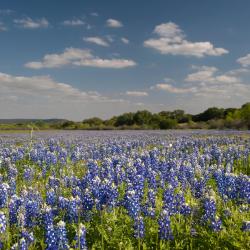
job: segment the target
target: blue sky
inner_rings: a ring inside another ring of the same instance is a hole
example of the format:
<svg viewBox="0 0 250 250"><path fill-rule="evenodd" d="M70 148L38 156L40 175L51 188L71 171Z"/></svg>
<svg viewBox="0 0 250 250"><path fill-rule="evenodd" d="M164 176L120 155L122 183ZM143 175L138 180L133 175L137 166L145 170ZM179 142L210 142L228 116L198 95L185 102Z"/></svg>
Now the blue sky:
<svg viewBox="0 0 250 250"><path fill-rule="evenodd" d="M183 1L179 0L171 1L166 0L128 1L63 0L57 1L39 0L33 1L29 0L13 1L2 0L0 4L0 114L2 118L47 118L56 117L80 120L87 117L96 116L107 118L120 113L145 109L155 112L166 110L183 109L187 112L197 113L211 106L230 107L238 107L250 100L250 34L249 30L250 16L250 1L217 0L203 1L195 0Z"/></svg>

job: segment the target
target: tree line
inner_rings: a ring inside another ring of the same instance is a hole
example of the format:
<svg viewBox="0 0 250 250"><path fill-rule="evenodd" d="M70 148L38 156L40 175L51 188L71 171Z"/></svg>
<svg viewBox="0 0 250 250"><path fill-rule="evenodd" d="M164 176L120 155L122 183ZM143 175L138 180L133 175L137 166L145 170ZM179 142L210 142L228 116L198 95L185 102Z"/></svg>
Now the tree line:
<svg viewBox="0 0 250 250"><path fill-rule="evenodd" d="M203 112L195 115L185 113L185 110L163 111L156 113L152 113L146 110L142 110L135 112L130 112L119 115L106 120L96 117L86 119L81 122L77 122L67 121L61 124L61 128L68 129L226 129L224 128L233 129L250 129L250 102L241 106L241 108L221 108L213 107L209 108Z"/></svg>
<svg viewBox="0 0 250 250"><path fill-rule="evenodd" d="M36 120L32 122L32 125L38 129L77 129L96 130L129 129L250 129L250 102L243 104L240 108L222 108L212 107L198 114L194 115L186 113L184 110L164 111L157 113L152 113L146 110L142 110L135 112L129 112L116 116L114 116L109 119L103 119L96 117L88 118L80 122L76 122L67 120ZM27 129L27 123L22 123L7 124L0 124L0 129Z"/></svg>

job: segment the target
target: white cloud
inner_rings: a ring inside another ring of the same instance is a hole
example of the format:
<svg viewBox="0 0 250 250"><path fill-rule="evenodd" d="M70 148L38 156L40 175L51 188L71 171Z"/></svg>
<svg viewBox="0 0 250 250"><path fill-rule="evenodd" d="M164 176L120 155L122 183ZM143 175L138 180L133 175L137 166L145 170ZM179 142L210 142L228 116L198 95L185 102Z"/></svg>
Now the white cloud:
<svg viewBox="0 0 250 250"><path fill-rule="evenodd" d="M123 25L120 21L113 19L109 19L106 21L106 25L109 27L114 28L118 28L123 27Z"/></svg>
<svg viewBox="0 0 250 250"><path fill-rule="evenodd" d="M186 82L195 82L212 83L229 83L240 82L241 80L235 76L231 75L230 73L214 75L218 72L218 69L216 67L200 66L193 66L193 70L194 69L198 70L194 73L189 74L185 79Z"/></svg>
<svg viewBox="0 0 250 250"><path fill-rule="evenodd" d="M213 77L214 74L217 70L217 68L213 67L204 66L198 67L196 66L192 68L198 69L197 70L197 72L189 74L186 78L185 81L190 82L197 82L208 81L212 81L210 80L214 78Z"/></svg>
<svg viewBox="0 0 250 250"><path fill-rule="evenodd" d="M83 91L67 83L58 82L49 76L34 76L30 77L26 76L18 76L2 73L0 71L0 112L2 117L9 118L66 118L76 120L81 120L84 118L95 116L113 115L115 113L121 113L129 110L129 105L135 105L122 99L114 99L113 97L105 96L95 91Z"/></svg>
<svg viewBox="0 0 250 250"><path fill-rule="evenodd" d="M187 56L203 57L206 55L214 56L218 56L228 53L227 49L220 48L215 48L213 44L207 41L203 42L192 42L185 39L185 35L178 25L172 22L163 23L155 27L154 32L158 37L149 39L144 42L144 46L147 47L152 48L158 51L162 54L182 55Z"/></svg>
<svg viewBox="0 0 250 250"><path fill-rule="evenodd" d="M47 28L49 25L49 23L47 19L46 18L36 19L32 19L28 17L21 19L16 19L15 18L14 23L20 27L28 29L34 29L43 28Z"/></svg>
<svg viewBox="0 0 250 250"><path fill-rule="evenodd" d="M124 44L129 44L130 41L126 38L124 37L122 37L121 40Z"/></svg>
<svg viewBox="0 0 250 250"><path fill-rule="evenodd" d="M68 65L87 66L91 67L106 68L110 68L119 69L123 68L132 67L137 64L133 60L123 59L103 59L93 55L89 49L66 48L63 53L59 54L49 54L45 55L42 61L35 61L26 63L25 66L28 68L36 69L47 68L59 68Z"/></svg>
<svg viewBox="0 0 250 250"><path fill-rule="evenodd" d="M63 21L63 25L68 26L74 26L72 27L77 26L81 26L85 25L85 22L83 20L79 19L75 19L77 18L71 20L67 20Z"/></svg>
<svg viewBox="0 0 250 250"><path fill-rule="evenodd" d="M172 93L179 94L188 93L192 93L196 91L196 88L195 87L187 88L174 87L173 85L165 83L159 83L161 84L157 84L150 89L156 89L166 91Z"/></svg>
<svg viewBox="0 0 250 250"><path fill-rule="evenodd" d="M80 89L75 88L68 84L54 81L51 77L47 76L36 76L30 77L9 75L9 74L0 73L0 82L1 96L9 96L11 93L11 96L15 96L18 98L23 98L29 96L36 96L40 98L42 97L46 99L53 98L67 98L72 100L81 100L96 99L100 98L100 94L96 92L85 92L78 90Z"/></svg>
<svg viewBox="0 0 250 250"><path fill-rule="evenodd" d="M7 31L8 30L6 26L5 26L3 22L0 22L0 32L3 31Z"/></svg>
<svg viewBox="0 0 250 250"><path fill-rule="evenodd" d="M239 63L244 67L250 66L250 54L245 55L247 56L241 57L238 59L237 60L238 64Z"/></svg>
<svg viewBox="0 0 250 250"><path fill-rule="evenodd" d="M84 37L83 40L90 43L94 43L94 44L106 47L110 46L109 45L103 38L99 37Z"/></svg>
<svg viewBox="0 0 250 250"><path fill-rule="evenodd" d="M245 71L237 70L233 70L224 73L220 73L218 69L214 67L202 66L194 67L193 68L198 71L190 74L186 77L185 81L190 83L191 85L196 87L197 91L195 92L195 96L201 96L205 98L211 98L217 101L216 99L224 100L230 98L238 97L242 96L242 101L248 97L246 96L250 96L250 85L242 80L239 75L246 72Z"/></svg>
<svg viewBox="0 0 250 250"><path fill-rule="evenodd" d="M128 96L139 97L143 97L148 96L148 93L144 91L126 91L126 95Z"/></svg>
<svg viewBox="0 0 250 250"><path fill-rule="evenodd" d="M239 76L240 72L237 71L238 76L232 73L232 71L221 73L219 71L216 67L204 66L192 66L192 69L196 70L196 72L188 74L184 80L189 83L184 87L176 87L171 84L167 83L163 83L157 84L150 88L153 89L163 90L171 93L180 94L188 93L194 96L201 96L205 97L206 95L213 99L220 98L220 99L227 98L231 98L234 96L239 95L246 96L250 94L250 84L242 82L242 80Z"/></svg>

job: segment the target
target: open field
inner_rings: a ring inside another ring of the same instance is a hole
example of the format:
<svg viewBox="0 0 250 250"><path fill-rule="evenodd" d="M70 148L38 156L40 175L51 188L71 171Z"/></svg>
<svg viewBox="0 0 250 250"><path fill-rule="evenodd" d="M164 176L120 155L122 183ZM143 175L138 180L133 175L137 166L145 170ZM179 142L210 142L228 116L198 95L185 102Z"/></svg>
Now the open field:
<svg viewBox="0 0 250 250"><path fill-rule="evenodd" d="M250 249L250 131L207 131L201 130L179 131L172 131L59 131L34 132L32 139L29 133L0 133L0 240L2 249L163 249Z"/></svg>

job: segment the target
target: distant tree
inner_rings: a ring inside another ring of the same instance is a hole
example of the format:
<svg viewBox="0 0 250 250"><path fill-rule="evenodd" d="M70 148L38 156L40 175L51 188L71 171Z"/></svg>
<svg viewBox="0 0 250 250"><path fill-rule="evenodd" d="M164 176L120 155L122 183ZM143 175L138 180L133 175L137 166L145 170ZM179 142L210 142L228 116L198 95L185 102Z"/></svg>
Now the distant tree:
<svg viewBox="0 0 250 250"><path fill-rule="evenodd" d="M162 111L157 114L162 117L169 118L171 117L171 112L169 111Z"/></svg>
<svg viewBox="0 0 250 250"><path fill-rule="evenodd" d="M65 121L67 122L63 122L61 126L63 129L69 128L67 129L74 129L75 127L75 122L71 121Z"/></svg>
<svg viewBox="0 0 250 250"><path fill-rule="evenodd" d="M240 116L241 118L249 129L250 129L250 102L248 103L247 103L243 105L242 106L240 112Z"/></svg>
<svg viewBox="0 0 250 250"><path fill-rule="evenodd" d="M152 116L149 124L150 126L150 128L155 129L159 129L160 127L160 122L162 119L162 117L158 114L152 114Z"/></svg>
<svg viewBox="0 0 250 250"><path fill-rule="evenodd" d="M213 108L209 108L205 111L204 112L197 115L194 115L193 118L194 121L208 121L214 119L219 119L224 118L224 109L215 107L211 107Z"/></svg>
<svg viewBox="0 0 250 250"><path fill-rule="evenodd" d="M89 126L93 127L102 125L103 121L103 120L97 117L93 117L88 119L83 120L83 122L81 123L89 124Z"/></svg>
<svg viewBox="0 0 250 250"><path fill-rule="evenodd" d="M103 122L105 126L111 127L115 126L115 125L117 121L117 117L115 116L114 116L110 119L106 120Z"/></svg>
<svg viewBox="0 0 250 250"><path fill-rule="evenodd" d="M177 121L174 119L167 118L163 118L160 122L159 126L161 130L162 129L172 129L176 127L177 125Z"/></svg>
<svg viewBox="0 0 250 250"><path fill-rule="evenodd" d="M137 111L134 116L134 122L138 125L147 125L149 124L151 119L152 119L152 113L146 110L142 110L144 111Z"/></svg>
<svg viewBox="0 0 250 250"><path fill-rule="evenodd" d="M117 117L115 124L115 126L122 126L126 125L130 126L134 124L134 113L130 113L132 112L128 113L125 113Z"/></svg>

